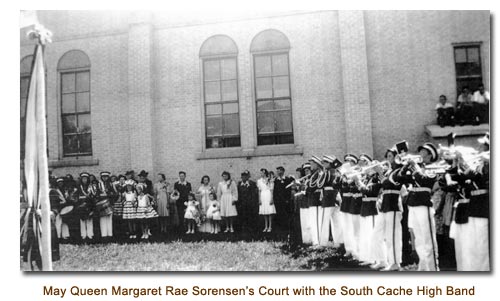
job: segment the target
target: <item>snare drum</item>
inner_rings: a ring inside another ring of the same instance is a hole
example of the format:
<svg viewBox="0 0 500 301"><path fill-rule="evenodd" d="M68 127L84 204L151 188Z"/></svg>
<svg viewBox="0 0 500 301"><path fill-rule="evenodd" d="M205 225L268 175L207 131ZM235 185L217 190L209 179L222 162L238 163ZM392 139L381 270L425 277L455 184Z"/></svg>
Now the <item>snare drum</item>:
<svg viewBox="0 0 500 301"><path fill-rule="evenodd" d="M97 211L99 214L99 216L106 216L112 214L112 208L111 208L109 200L106 198L96 203L96 207Z"/></svg>
<svg viewBox="0 0 500 301"><path fill-rule="evenodd" d="M70 205L71 206L67 206L61 209L60 214L62 221L67 224L70 223L71 220L73 216L73 211L74 207Z"/></svg>

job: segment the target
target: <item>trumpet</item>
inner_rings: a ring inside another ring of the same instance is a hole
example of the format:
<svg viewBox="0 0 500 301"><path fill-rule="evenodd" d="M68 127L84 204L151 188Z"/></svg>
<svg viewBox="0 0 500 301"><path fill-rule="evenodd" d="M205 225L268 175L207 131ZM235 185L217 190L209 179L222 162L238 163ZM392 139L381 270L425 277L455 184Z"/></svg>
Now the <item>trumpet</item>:
<svg viewBox="0 0 500 301"><path fill-rule="evenodd" d="M484 152L479 153L472 155L470 155L463 157L464 165L469 168L474 170L481 166L485 162L489 162L490 158L490 151L486 151Z"/></svg>
<svg viewBox="0 0 500 301"><path fill-rule="evenodd" d="M366 166L362 167L360 167L357 169L347 173L345 175L348 179L352 179L356 176L362 176L377 173L377 168L382 168L382 172L391 168L391 166L390 162L386 161L382 161L380 162L376 160L375 159L372 163Z"/></svg>
<svg viewBox="0 0 500 301"><path fill-rule="evenodd" d="M445 147L441 145L439 145L438 150L439 153L443 159L452 160L454 159L459 155L463 156L461 157L466 157L478 154L477 150L471 147L461 146L457 146L453 145L450 147Z"/></svg>
<svg viewBox="0 0 500 301"><path fill-rule="evenodd" d="M416 163L422 163L423 161L423 160L422 156L418 155L410 154L399 154L395 156L395 163L398 164L407 165L410 160L414 161Z"/></svg>
<svg viewBox="0 0 500 301"><path fill-rule="evenodd" d="M450 165L446 163L446 161L445 160L441 160L441 161L431 164L425 166L425 171L431 174L437 175L440 174L445 174L447 169L450 168Z"/></svg>

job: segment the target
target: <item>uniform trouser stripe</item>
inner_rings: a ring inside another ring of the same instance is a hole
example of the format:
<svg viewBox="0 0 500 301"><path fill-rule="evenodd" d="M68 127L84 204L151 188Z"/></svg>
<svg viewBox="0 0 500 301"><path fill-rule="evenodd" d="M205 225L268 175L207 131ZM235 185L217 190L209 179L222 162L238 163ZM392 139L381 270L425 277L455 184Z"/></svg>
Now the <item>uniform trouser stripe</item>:
<svg viewBox="0 0 500 301"><path fill-rule="evenodd" d="M432 230L432 222L430 214L430 209L431 208L427 207L428 218L430 235L432 245L433 261L434 259L435 268L436 272L438 270L438 266L436 256L434 241L434 238Z"/></svg>
<svg viewBox="0 0 500 301"><path fill-rule="evenodd" d="M394 263L398 263L397 259L396 258L396 249L395 240L395 236L396 228L395 230L396 220L396 212L393 212L393 219L392 236L392 245L393 253Z"/></svg>

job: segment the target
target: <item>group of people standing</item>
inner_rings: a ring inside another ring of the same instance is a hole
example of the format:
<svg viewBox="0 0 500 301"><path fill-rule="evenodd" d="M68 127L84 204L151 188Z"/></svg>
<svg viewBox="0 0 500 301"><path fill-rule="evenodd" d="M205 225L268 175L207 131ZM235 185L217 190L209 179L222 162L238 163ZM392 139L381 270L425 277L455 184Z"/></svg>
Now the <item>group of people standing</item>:
<svg viewBox="0 0 500 301"><path fill-rule="evenodd" d="M407 142L399 143L385 151L384 161L375 161L367 154L357 156L347 153L341 162L336 156L325 155L321 158L314 156L297 169L295 176L285 176L285 169L280 166L274 172L263 168L257 181L250 180L250 171L243 171L238 182L226 170L221 174L222 180L214 186L207 175L203 176L199 188L194 190L183 171L179 171L179 180L172 185L167 182L164 173L157 174L157 181L154 185L144 170L137 175L132 170L117 176L105 171L99 174L99 178L86 172L81 172L77 181L70 174L65 177L50 177L50 198L57 237L63 241L77 235L73 229L79 228L79 239L85 242L98 238L102 243L119 238L145 240L150 238L152 224L162 233L190 234L200 232L215 234L222 232L260 233L273 231L276 227L288 232L288 245L292 248L309 245L313 248L334 247L343 255L371 268L389 271L407 269L418 264L418 271L438 271L440 258L452 263L456 270L489 271L489 134L479 140L481 146L473 155L455 150L454 146L446 150L448 155L429 142L419 146L417 155L409 155Z"/></svg>
<svg viewBox="0 0 500 301"><path fill-rule="evenodd" d="M292 241L319 247L333 244L342 254L374 269L380 269L388 271L414 269L421 271L439 271L441 257L448 262L454 262L453 267L448 266L444 268L471 271L486 271L490 269L489 262L489 134L479 140L481 148L472 152L468 149L453 146L448 149L438 148L432 143L426 143L418 147L418 155L408 155L406 141L388 149L382 162L374 161L367 153L358 157L352 154L345 155L342 162L334 156L313 157L298 170L300 174L293 185L295 209ZM450 247L454 252L447 252Z"/></svg>

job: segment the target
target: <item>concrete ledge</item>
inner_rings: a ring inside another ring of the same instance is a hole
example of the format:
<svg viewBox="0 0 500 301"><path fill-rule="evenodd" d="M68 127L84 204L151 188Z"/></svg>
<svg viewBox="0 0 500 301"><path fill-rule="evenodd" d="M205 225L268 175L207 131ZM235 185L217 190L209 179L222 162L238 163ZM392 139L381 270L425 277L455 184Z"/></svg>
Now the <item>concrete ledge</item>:
<svg viewBox="0 0 500 301"><path fill-rule="evenodd" d="M86 166L90 166L99 165L99 160L97 159L65 159L61 160L53 160L49 161L49 167L55 168L64 167L69 167Z"/></svg>
<svg viewBox="0 0 500 301"><path fill-rule="evenodd" d="M455 133L457 137L462 136L476 136L483 135L490 130L489 124L481 124L476 126L470 125L459 126L451 127L452 126L441 127L438 125L425 125L425 131L430 137L435 138L445 137L451 133Z"/></svg>
<svg viewBox="0 0 500 301"><path fill-rule="evenodd" d="M303 148L298 146L292 145L273 145L271 146L260 146L256 148L249 149L235 148L231 148L209 149L202 152L197 155L197 160L217 159L228 158L245 158L249 159L253 157L270 156L293 155L303 155Z"/></svg>

